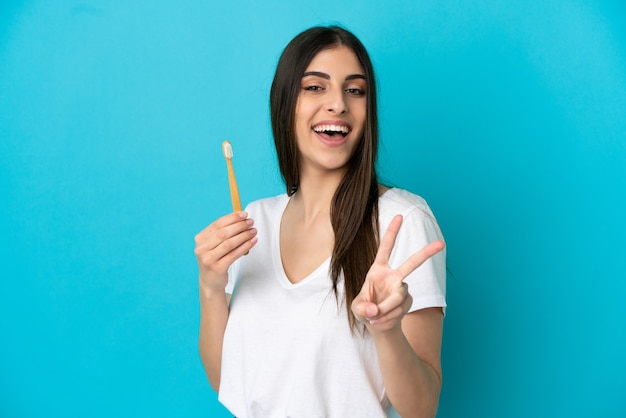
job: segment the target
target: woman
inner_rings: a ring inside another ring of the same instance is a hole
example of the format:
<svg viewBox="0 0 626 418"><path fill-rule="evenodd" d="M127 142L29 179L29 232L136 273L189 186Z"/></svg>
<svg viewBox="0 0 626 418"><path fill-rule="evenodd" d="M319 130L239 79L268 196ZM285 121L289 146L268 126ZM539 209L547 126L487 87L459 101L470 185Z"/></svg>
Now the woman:
<svg viewBox="0 0 626 418"><path fill-rule="evenodd" d="M232 213L218 219L196 236L196 251L200 273L201 314L199 348L207 376L223 404L238 417L385 417L390 403L402 417L435 416L441 387L440 353L445 296L445 257L439 228L424 200L404 190L380 186L375 171L377 136L376 89L372 66L365 48L353 34L338 27L314 27L296 36L282 52L270 93L272 127L281 171L288 193L251 203L244 212Z"/></svg>

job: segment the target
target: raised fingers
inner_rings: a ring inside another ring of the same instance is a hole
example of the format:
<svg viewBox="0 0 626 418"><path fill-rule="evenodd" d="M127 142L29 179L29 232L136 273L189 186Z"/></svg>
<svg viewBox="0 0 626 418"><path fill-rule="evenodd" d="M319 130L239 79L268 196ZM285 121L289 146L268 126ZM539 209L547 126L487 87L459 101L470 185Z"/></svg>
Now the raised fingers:
<svg viewBox="0 0 626 418"><path fill-rule="evenodd" d="M391 221L380 243L378 251L376 255L374 263L382 264L387 265L392 251L395 244L395 241L399 230L402 223L402 215L396 215Z"/></svg>
<svg viewBox="0 0 626 418"><path fill-rule="evenodd" d="M404 279L406 277L421 265L428 259L440 251L444 249L445 243L441 240L437 240L430 243L424 247L419 251L415 253L406 260L397 270Z"/></svg>

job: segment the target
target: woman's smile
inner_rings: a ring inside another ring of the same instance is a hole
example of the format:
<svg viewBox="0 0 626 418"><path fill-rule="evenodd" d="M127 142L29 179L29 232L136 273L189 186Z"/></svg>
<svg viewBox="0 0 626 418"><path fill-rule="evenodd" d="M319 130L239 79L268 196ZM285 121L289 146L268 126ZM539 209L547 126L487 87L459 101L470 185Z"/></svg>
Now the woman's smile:
<svg viewBox="0 0 626 418"><path fill-rule="evenodd" d="M347 140L349 135L352 130L350 125L346 122L339 120L329 120L327 121L323 121L318 123L313 126L313 130L322 142L330 146L336 146L343 145Z"/></svg>

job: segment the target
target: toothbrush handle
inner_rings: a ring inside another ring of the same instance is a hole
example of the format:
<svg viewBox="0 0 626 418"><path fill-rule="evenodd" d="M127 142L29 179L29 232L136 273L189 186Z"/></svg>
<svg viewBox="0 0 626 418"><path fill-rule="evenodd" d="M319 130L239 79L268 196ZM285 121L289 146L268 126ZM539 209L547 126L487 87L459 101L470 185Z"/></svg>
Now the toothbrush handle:
<svg viewBox="0 0 626 418"><path fill-rule="evenodd" d="M235 177L235 175L231 159L227 159L227 165L228 175L230 190L231 199L232 203L233 211L238 212L242 211L242 208L238 188Z"/></svg>

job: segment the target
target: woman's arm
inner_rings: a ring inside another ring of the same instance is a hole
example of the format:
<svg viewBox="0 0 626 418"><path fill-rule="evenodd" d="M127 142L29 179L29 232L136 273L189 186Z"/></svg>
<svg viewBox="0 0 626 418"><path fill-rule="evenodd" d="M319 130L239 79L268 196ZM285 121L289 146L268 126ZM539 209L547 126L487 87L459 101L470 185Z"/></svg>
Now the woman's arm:
<svg viewBox="0 0 626 418"><path fill-rule="evenodd" d="M231 264L250 250L256 243L256 229L252 228L253 222L244 211L227 215L217 220L202 231L195 238L196 245L195 250L199 268L200 309L199 352L208 378L213 388L217 393L220 384L221 362L223 340L229 313L228 305L230 296L225 294L225 290L228 280L228 269Z"/></svg>
<svg viewBox="0 0 626 418"><path fill-rule="evenodd" d="M200 315L199 340L199 352L206 374L213 389L217 392L219 391L221 368L222 349L224 334L229 313L228 306L230 295L220 294L215 294L205 290L200 284Z"/></svg>
<svg viewBox="0 0 626 418"><path fill-rule="evenodd" d="M401 328L394 328L388 331L382 332L371 331L376 347L385 388L390 401L402 418L417 417L435 417L437 411L442 381L442 374L440 357L443 322L443 314L441 308L429 308L406 314L403 319Z"/></svg>
<svg viewBox="0 0 626 418"><path fill-rule="evenodd" d="M352 310L358 320L364 323L374 341L377 351L385 388L392 405L403 418L416 417L432 417L436 415L441 387L441 373L440 356L443 321L443 313L441 308L424 309L407 314L412 304L412 298L408 291L408 286L403 280L426 260L443 249L445 245L442 240L436 240L411 256L397 269L390 268L388 263L402 220L402 216L396 216L391 222L381 242L376 258L367 275L362 290L352 303Z"/></svg>

